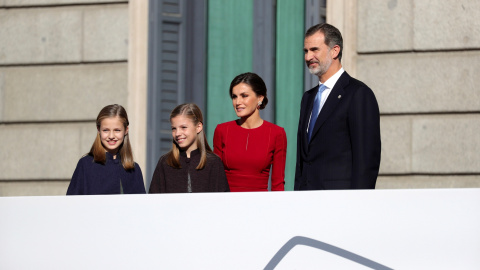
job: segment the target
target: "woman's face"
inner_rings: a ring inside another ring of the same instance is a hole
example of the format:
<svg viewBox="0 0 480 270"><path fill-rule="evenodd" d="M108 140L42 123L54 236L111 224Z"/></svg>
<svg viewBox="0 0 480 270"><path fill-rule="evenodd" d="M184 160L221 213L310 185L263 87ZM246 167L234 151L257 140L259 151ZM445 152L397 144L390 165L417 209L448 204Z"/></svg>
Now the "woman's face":
<svg viewBox="0 0 480 270"><path fill-rule="evenodd" d="M189 118L182 115L177 116L172 118L171 121L172 135L173 139L182 150L187 152L187 154L196 149L197 149L197 134L203 130L203 124L199 122L196 126L193 121Z"/></svg>
<svg viewBox="0 0 480 270"><path fill-rule="evenodd" d="M123 124L120 118L117 116L115 117L111 117L103 119L100 124L100 128L98 130L101 140L102 144L107 151L113 155L116 155L120 146L123 144L124 138L128 133L128 126L126 129Z"/></svg>
<svg viewBox="0 0 480 270"><path fill-rule="evenodd" d="M256 94L248 84L244 83L240 83L232 88L232 103L237 116L240 117L247 117L253 114L257 109L259 102L263 101L263 96L257 96Z"/></svg>

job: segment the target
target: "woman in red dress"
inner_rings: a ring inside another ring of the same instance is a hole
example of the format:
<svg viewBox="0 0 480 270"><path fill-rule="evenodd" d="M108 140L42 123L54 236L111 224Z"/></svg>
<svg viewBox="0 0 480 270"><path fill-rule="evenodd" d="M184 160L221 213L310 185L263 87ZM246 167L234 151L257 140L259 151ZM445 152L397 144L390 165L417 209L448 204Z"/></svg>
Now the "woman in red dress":
<svg viewBox="0 0 480 270"><path fill-rule="evenodd" d="M217 125L214 135L214 151L222 160L231 192L248 191L267 191L270 172L272 170L271 185L271 191L284 191L284 174L286 158L287 142L286 134L283 128L264 120L260 117L259 110L264 109L268 102L266 85L256 73L243 73L234 78L229 89L234 109L239 119Z"/></svg>

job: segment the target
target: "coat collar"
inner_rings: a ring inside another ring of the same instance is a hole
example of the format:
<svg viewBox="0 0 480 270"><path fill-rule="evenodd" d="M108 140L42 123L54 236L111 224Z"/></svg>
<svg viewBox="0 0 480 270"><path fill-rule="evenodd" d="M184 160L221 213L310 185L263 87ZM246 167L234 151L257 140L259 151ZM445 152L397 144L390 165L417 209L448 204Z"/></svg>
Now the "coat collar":
<svg viewBox="0 0 480 270"><path fill-rule="evenodd" d="M196 149L192 151L191 150L190 157L191 158L195 156L200 155L200 151L198 148ZM180 151L180 155L184 157L186 157L186 151Z"/></svg>
<svg viewBox="0 0 480 270"><path fill-rule="evenodd" d="M116 158L114 159L112 154L111 153L106 151L105 154L106 152L106 160L107 162L110 161L116 164L120 162L121 158L119 151L118 153L117 151Z"/></svg>
<svg viewBox="0 0 480 270"><path fill-rule="evenodd" d="M345 88L348 84L350 80L350 76L347 72L343 72L343 73L338 80L331 91L324 105L323 106L317 119L312 133L312 139L329 116L335 109L341 101L343 96L345 92ZM315 90L309 98L307 106L308 117L309 117L313 108L313 104L316 93L317 94L319 86L317 86ZM309 142L307 137L306 132L304 132L306 141ZM306 122L308 123L308 119Z"/></svg>

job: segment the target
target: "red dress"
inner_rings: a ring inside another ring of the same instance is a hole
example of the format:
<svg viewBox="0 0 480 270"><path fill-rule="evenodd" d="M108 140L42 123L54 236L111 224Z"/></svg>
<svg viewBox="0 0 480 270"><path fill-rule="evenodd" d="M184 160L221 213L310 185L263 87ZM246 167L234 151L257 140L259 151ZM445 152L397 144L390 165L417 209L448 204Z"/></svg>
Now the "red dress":
<svg viewBox="0 0 480 270"><path fill-rule="evenodd" d="M222 160L229 185L232 192L246 191L267 191L270 168L272 168L272 191L284 191L284 183L287 142L286 134L283 128L266 121L258 128L250 129L241 128L235 121L231 121L217 125L214 135L214 151Z"/></svg>

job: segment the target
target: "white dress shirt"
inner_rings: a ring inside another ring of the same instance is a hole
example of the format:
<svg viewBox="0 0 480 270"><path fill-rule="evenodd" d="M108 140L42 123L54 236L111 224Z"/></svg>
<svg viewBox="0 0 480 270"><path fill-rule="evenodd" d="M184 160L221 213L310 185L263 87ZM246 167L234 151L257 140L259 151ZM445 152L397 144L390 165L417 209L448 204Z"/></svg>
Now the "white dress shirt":
<svg viewBox="0 0 480 270"><path fill-rule="evenodd" d="M326 88L325 89L321 94L321 98L320 105L319 114L328 97L331 91L341 75L342 75L344 71L343 67L342 67L332 76L326 81L325 82L324 84ZM306 132L308 133L308 129L310 124L311 114L310 116L309 123L308 123ZM321 85L321 83L319 80L319 85Z"/></svg>

